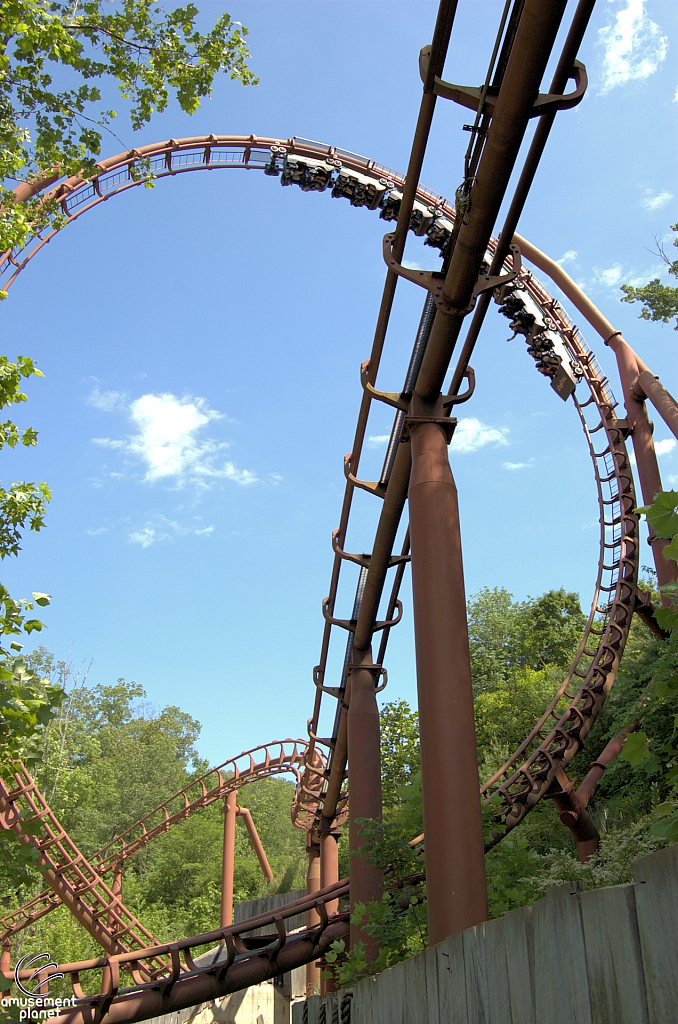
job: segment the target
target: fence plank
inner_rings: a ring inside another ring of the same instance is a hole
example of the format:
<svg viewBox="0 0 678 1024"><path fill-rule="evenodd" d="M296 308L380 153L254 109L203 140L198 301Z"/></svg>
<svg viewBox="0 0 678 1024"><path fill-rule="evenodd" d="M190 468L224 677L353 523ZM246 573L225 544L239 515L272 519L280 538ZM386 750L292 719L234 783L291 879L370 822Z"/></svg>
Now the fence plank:
<svg viewBox="0 0 678 1024"><path fill-rule="evenodd" d="M466 986L464 963L464 949L462 935L455 935L434 946L437 957L438 993L440 1012L440 1021L446 1024L468 1024L469 1018L467 1007Z"/></svg>
<svg viewBox="0 0 678 1024"><path fill-rule="evenodd" d="M442 1018L440 1005L438 971L438 963L439 955L436 947L429 947L420 955L425 964L427 999L427 1015L428 1024L446 1024L446 1020Z"/></svg>
<svg viewBox="0 0 678 1024"><path fill-rule="evenodd" d="M423 954L418 954L400 966L405 968L405 992L403 1020L405 1024L428 1024L429 1020L428 1007L427 978L426 962Z"/></svg>
<svg viewBox="0 0 678 1024"><path fill-rule="evenodd" d="M638 924L645 976L650 1024L667 1024L676 1020L678 1013L678 971L676 964L678 949L678 845L674 845L639 859L633 864L633 876L637 883L635 895Z"/></svg>
<svg viewBox="0 0 678 1024"><path fill-rule="evenodd" d="M320 1005L322 1001L320 996L312 996L307 999L308 1015L308 1024L318 1024L319 1020Z"/></svg>
<svg viewBox="0 0 678 1024"><path fill-rule="evenodd" d="M622 885L581 893L581 906L588 970L592 1015L594 1024L647 1024L648 1017L644 975L636 915L634 885Z"/></svg>
<svg viewBox="0 0 678 1024"><path fill-rule="evenodd" d="M539 1024L592 1024L585 948L579 895L582 883L569 883L549 890L545 898L534 905L535 1016Z"/></svg>
<svg viewBox="0 0 678 1024"><path fill-rule="evenodd" d="M487 981L485 928L482 924L468 929L462 933L463 943L467 1007L468 1018L476 1024L488 1024L488 1004Z"/></svg>
<svg viewBox="0 0 678 1024"><path fill-rule="evenodd" d="M501 921L507 968L510 1013L505 1019L513 1024L536 1024L535 1000L533 908L531 906L514 910L503 915ZM492 1024L501 1024L501 1018L495 1014L493 1009Z"/></svg>
<svg viewBox="0 0 678 1024"><path fill-rule="evenodd" d="M489 1024L513 1024L511 1015L509 983L506 948L504 932L504 922L502 918L485 923L483 931L486 977L486 1018Z"/></svg>
<svg viewBox="0 0 678 1024"><path fill-rule="evenodd" d="M374 979L368 979L353 986L353 997L351 1009L351 1024L374 1024L375 1020L374 1011L372 1005L372 995L376 983ZM301 1022L293 1021L292 1024L301 1024Z"/></svg>

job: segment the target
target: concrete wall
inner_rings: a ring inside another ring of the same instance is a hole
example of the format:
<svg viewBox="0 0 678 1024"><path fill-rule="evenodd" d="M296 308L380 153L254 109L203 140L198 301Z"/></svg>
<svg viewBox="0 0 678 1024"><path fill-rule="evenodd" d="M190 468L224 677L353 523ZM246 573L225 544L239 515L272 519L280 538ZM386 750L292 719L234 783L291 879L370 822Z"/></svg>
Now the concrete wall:
<svg viewBox="0 0 678 1024"><path fill-rule="evenodd" d="M449 939L383 973L324 1000L317 996L293 1005L292 1024L678 1024L678 844L635 861L632 884L585 892L578 883L556 887L534 906L513 911Z"/></svg>

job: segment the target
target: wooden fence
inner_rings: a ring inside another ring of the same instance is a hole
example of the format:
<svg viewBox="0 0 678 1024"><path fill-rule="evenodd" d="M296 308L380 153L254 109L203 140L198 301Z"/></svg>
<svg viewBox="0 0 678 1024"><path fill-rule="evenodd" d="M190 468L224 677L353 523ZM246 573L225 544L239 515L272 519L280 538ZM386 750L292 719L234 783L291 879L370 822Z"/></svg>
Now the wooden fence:
<svg viewBox="0 0 678 1024"><path fill-rule="evenodd" d="M579 882L556 887L532 907L521 908L463 932L378 975L324 999L316 996L293 1005L293 1024L678 1024L678 844L637 860L633 867L634 883L584 892Z"/></svg>

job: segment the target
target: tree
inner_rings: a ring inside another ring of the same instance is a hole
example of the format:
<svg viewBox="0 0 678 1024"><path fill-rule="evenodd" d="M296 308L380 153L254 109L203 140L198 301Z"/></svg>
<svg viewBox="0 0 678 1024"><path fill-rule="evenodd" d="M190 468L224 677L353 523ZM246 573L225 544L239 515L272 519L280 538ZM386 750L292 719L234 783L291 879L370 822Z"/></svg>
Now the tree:
<svg viewBox="0 0 678 1024"><path fill-rule="evenodd" d="M59 218L56 205L47 206L36 198L25 204L17 203L12 190L16 183L77 174L93 175L104 132L113 134L110 125L116 114L113 109L101 109L101 83L114 82L129 107L129 119L134 132L149 121L154 112L164 112L172 92L183 110L191 115L211 93L215 74L225 72L245 85L257 82L247 64L246 30L224 13L206 35L196 30L197 7L192 3L167 12L153 0L80 0L8 0L3 5L0 44L0 251L23 246L31 231Z"/></svg>
<svg viewBox="0 0 678 1024"><path fill-rule="evenodd" d="M620 301L629 303L642 302L642 307L639 317L647 321L669 323L674 316L676 320L674 329L678 331L678 287L662 284L659 278L654 278L645 285L640 287L635 287L628 284L622 284L621 289L625 296ZM657 239L658 254L668 267L668 273L678 278L678 260L671 261L664 250L662 243ZM678 232L678 223L671 225L671 231ZM678 237L673 240L673 246L678 246Z"/></svg>
<svg viewBox="0 0 678 1024"><path fill-rule="evenodd" d="M35 606L46 607L50 601L49 595L35 591L32 601L13 599L6 588L0 584L0 771L11 771L11 763L19 757L30 763L35 759L40 734L64 696L61 687L52 684L33 670L20 655L22 644L15 638L42 630L43 624L39 619L26 616ZM46 483L14 482L6 488L0 487L0 559L18 554L24 529L39 532L44 525L45 508L51 496ZM24 379L43 375L29 358L20 356L14 363L0 355L0 410L25 402L28 398L22 389ZM0 449L14 448L19 444L30 447L37 443L37 432L29 427L21 430L9 419L0 424ZM11 638L8 645L4 647L4 637Z"/></svg>
<svg viewBox="0 0 678 1024"><path fill-rule="evenodd" d="M468 602L469 640L473 683L475 693L505 685L515 670L528 668L538 671L549 665L562 669L566 668L576 652L586 620L581 610L578 595L566 592L563 588L546 592L538 598L529 598L523 602L516 602L505 588L485 588L472 595Z"/></svg>
<svg viewBox="0 0 678 1024"><path fill-rule="evenodd" d="M153 707L139 684L121 679L112 684L89 685L86 678L41 648L26 659L37 673L66 684L69 693L44 731L35 777L56 815L87 857L208 768L194 747L200 732L199 723L175 706ZM219 922L224 801L218 801L177 824L124 863L123 901L162 942L217 928ZM235 901L253 899L284 886L285 890L303 885L305 835L293 826L290 816L294 785L282 779L265 779L245 787L238 792L238 804L250 808L275 877L271 887L264 878L242 823L236 833ZM51 913L18 935L12 957L46 948L61 963L98 955L98 947L64 907ZM45 887L30 857L20 862L15 858L24 850L11 833L0 833L0 900L11 910Z"/></svg>
<svg viewBox="0 0 678 1024"><path fill-rule="evenodd" d="M129 102L131 128L136 131L166 107L172 90L184 112L193 113L211 92L215 74L225 71L245 85L256 81L247 65L246 30L224 14L205 36L194 27L198 10L192 3L167 13L152 0L82 0L6 0L0 22L0 253L24 245L31 233L50 223L58 226L60 216L57 205L44 202L37 196L22 204L12 190L18 183L54 181L74 173L95 174L103 131L109 131L115 111L97 109L101 99L99 84L105 80L116 82L124 100ZM42 679L18 657L22 645L13 638L7 650L0 645L0 757L4 771L16 757L30 758L40 732L62 700L62 690ZM0 559L18 554L23 530L41 530L50 491L46 483L16 482L0 490ZM0 584L0 638L42 630L42 622L25 614L49 603L49 595L35 592L33 602L13 599ZM22 380L42 375L29 357L18 356L15 363L0 355L0 409L26 401ZM0 447L35 446L38 434L30 427L22 431L10 420L0 424Z"/></svg>

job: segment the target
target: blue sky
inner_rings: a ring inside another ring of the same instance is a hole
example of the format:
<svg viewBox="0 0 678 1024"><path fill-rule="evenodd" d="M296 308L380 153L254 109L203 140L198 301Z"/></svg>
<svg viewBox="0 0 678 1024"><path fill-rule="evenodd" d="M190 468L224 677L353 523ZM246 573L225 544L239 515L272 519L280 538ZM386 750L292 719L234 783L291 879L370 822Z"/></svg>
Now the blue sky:
<svg viewBox="0 0 678 1024"><path fill-rule="evenodd" d="M359 366L369 353L384 277L379 216L322 194L304 194L260 173L232 170L179 176L104 203L54 239L22 274L1 307L5 353L32 355L46 377L29 385L30 400L16 418L40 430L39 448L4 455L3 481L47 479L55 494L43 533L27 537L19 559L5 561L3 580L17 597L38 589L54 596L40 641L60 658L93 661L90 682L136 679L156 704L176 703L202 721L201 753L214 763L265 740L305 734L322 631L321 599L326 596L343 489L343 455L350 449L360 397ZM678 219L676 159L678 4L635 0L600 0L581 52L591 83L582 105L558 117L519 231L565 265L674 393L678 392L675 332L637 320L637 308L619 303L619 283L642 283L662 270L652 240ZM104 154L165 138L214 133L312 137L405 170L419 102L418 51L431 37L437 5L427 2L233 2L198 2L204 26L225 10L248 26L256 89L223 80L193 119L173 107L134 137L120 117ZM589 603L597 559L597 511L591 467L573 406L561 402L536 372L519 339L507 345L507 321L491 312L474 360L479 385L463 416L450 457L460 492L467 592L502 585L521 598L563 585ZM461 0L446 71L448 80L474 84L482 81L501 7L495 0ZM422 181L449 197L461 180L466 112L440 100ZM401 386L423 299L419 289L400 287L380 380L390 390ZM405 615L389 647L387 699L415 697L409 576L404 587ZM362 493L356 499L348 549L368 549L377 514L376 500ZM380 467L390 418L378 408L370 422L363 472ZM665 482L678 486L678 451L660 420L656 430ZM612 355L581 325L617 391ZM413 240L406 257L423 266L436 266L432 252ZM355 579L348 573L337 612L348 615ZM344 637L331 655L338 666Z"/></svg>

